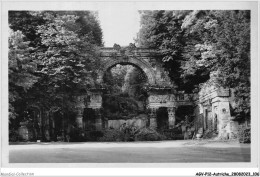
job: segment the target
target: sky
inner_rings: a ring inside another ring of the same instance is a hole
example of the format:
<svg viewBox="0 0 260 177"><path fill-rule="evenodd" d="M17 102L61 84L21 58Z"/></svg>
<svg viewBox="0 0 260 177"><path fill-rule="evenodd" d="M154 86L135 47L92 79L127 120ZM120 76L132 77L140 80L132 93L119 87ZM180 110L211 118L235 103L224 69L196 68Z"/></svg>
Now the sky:
<svg viewBox="0 0 260 177"><path fill-rule="evenodd" d="M121 4L123 5L117 6L110 6L104 7L98 10L98 15L101 26L103 32L103 36L104 46L107 47L112 47L115 43L120 45L121 46L128 46L130 42L131 43L134 43L134 39L140 27L140 17L138 12L139 11L135 9L135 7L130 5L130 6Z"/></svg>

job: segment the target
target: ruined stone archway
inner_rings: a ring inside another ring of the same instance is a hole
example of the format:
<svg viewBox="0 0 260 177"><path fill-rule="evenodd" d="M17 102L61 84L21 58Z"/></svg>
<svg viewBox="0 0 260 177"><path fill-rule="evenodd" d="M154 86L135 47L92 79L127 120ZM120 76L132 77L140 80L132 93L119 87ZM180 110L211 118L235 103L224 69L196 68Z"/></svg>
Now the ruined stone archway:
<svg viewBox="0 0 260 177"><path fill-rule="evenodd" d="M155 73L152 68L150 64L145 61L142 61L135 58L131 58L126 60L121 58L122 59L112 59L103 64L103 69L99 74L99 83L103 83L103 79L105 72L109 70L111 68L117 65L117 64L128 65L132 65L138 68L146 75L149 85L153 85L156 83L155 78Z"/></svg>
<svg viewBox="0 0 260 177"><path fill-rule="evenodd" d="M168 74L163 68L160 63L156 62L156 57L160 54L155 50L147 49L143 48L125 49L106 48L102 48L101 51L100 55L101 59L101 65L100 69L98 73L98 77L97 81L99 84L103 84L103 79L104 73L112 67L118 64L126 64L133 65L137 67L142 70L147 77L149 85L152 86L162 86L173 87L174 84L173 84L168 76Z"/></svg>
<svg viewBox="0 0 260 177"><path fill-rule="evenodd" d="M99 87L88 90L87 95L82 95L82 98L78 99L83 103L80 105L85 105L85 108L93 109L95 113L95 126L97 130L108 127L104 126L104 120L102 102L105 89L104 85L104 76L107 71L118 64L125 65L132 65L140 69L147 78L148 85L147 86L147 101L146 105L149 124L150 127L157 128L157 117L156 113L159 108L164 107L168 116L168 128L174 128L175 124L175 111L179 104L190 104L190 101L184 100L178 100L178 94L175 90L175 84L169 79L168 72L163 69L162 63L156 61L159 54L156 50L140 48L128 48L130 47L122 48L114 48L102 48L100 53L101 63L98 73L97 83L101 86ZM79 110L78 121L79 127L82 127L82 114ZM83 108L79 107L81 109Z"/></svg>

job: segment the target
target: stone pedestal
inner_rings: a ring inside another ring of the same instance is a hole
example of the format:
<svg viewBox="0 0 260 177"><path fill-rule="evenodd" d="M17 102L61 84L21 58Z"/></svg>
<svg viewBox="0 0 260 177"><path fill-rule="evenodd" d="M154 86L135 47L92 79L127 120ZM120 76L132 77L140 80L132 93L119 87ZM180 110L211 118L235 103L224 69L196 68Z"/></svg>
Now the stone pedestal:
<svg viewBox="0 0 260 177"><path fill-rule="evenodd" d="M175 123L176 119L175 118L175 108L173 107L171 107L167 109L168 113L169 128L170 129L174 128L175 127Z"/></svg>
<svg viewBox="0 0 260 177"><path fill-rule="evenodd" d="M156 117L157 109L155 108L151 108L150 111L149 117L150 123L150 127L156 129L157 127L157 115Z"/></svg>

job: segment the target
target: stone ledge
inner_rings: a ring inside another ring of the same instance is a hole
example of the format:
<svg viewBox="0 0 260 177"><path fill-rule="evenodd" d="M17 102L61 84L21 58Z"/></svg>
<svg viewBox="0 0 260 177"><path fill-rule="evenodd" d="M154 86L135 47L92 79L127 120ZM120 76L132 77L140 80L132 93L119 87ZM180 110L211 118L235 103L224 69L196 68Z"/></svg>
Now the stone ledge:
<svg viewBox="0 0 260 177"><path fill-rule="evenodd" d="M193 102L189 101L176 101L176 105L179 106L192 106L195 104Z"/></svg>
<svg viewBox="0 0 260 177"><path fill-rule="evenodd" d="M138 57L147 56L153 57L151 56L158 56L159 54L159 52L155 50L146 48L138 48L130 49L132 50L122 48L123 53L122 53L114 48L112 47L108 47L110 48L101 48L100 56L103 57L110 57L112 56L117 57L124 56L122 55L127 54L129 56L134 56Z"/></svg>
<svg viewBox="0 0 260 177"><path fill-rule="evenodd" d="M229 89L216 89L216 90L209 93L205 95L201 96L199 96L199 102L201 103L206 101L210 99L212 99L216 97L228 97L230 96Z"/></svg>

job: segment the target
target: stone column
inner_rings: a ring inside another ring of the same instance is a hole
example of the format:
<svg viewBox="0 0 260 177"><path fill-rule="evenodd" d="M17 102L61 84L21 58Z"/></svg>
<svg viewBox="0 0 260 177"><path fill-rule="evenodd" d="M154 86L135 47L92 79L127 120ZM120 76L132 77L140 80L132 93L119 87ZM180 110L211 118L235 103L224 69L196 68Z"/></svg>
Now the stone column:
<svg viewBox="0 0 260 177"><path fill-rule="evenodd" d="M76 113L77 111L76 120L77 127L82 129L83 127L83 114L85 106L84 101L84 96L78 96L77 98Z"/></svg>
<svg viewBox="0 0 260 177"><path fill-rule="evenodd" d="M45 136L47 141L50 141L50 128L51 130L50 125L49 114L45 112L45 119L46 123L45 128Z"/></svg>
<svg viewBox="0 0 260 177"><path fill-rule="evenodd" d="M175 108L174 107L170 107L166 110L168 110L168 117L169 125L169 129L171 129L175 127L175 120L176 122L175 113Z"/></svg>
<svg viewBox="0 0 260 177"><path fill-rule="evenodd" d="M78 128L83 128L83 109L81 108L77 108L76 123Z"/></svg>
<svg viewBox="0 0 260 177"><path fill-rule="evenodd" d="M100 108L96 108L98 109L95 109L95 124L96 130L102 130L102 112Z"/></svg>
<svg viewBox="0 0 260 177"><path fill-rule="evenodd" d="M106 129L110 128L108 126L108 118L104 118L104 123L103 127Z"/></svg>
<svg viewBox="0 0 260 177"><path fill-rule="evenodd" d="M50 124L50 129L51 130L50 133L51 131L50 136L51 141L55 141L56 140L55 129L55 125L53 112L51 112L49 116Z"/></svg>
<svg viewBox="0 0 260 177"><path fill-rule="evenodd" d="M204 108L203 115L203 127L205 131L207 128L207 108Z"/></svg>
<svg viewBox="0 0 260 177"><path fill-rule="evenodd" d="M157 114L157 108L150 108L149 120L150 122L150 127L156 129L157 127L157 117L156 112Z"/></svg>

